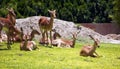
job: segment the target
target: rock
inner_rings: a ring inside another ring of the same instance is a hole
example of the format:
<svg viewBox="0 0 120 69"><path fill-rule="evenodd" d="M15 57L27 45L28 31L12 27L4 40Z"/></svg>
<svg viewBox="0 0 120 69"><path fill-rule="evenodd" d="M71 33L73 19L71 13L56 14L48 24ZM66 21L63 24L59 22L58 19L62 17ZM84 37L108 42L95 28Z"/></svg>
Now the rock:
<svg viewBox="0 0 120 69"><path fill-rule="evenodd" d="M104 35L110 39L119 40L120 40L120 34L106 34L108 35Z"/></svg>
<svg viewBox="0 0 120 69"><path fill-rule="evenodd" d="M107 43L111 43L113 42L110 42L114 40L110 40L113 38L107 39L109 38L98 33L93 30L90 29L83 26L76 26L74 22L63 21L63 20L58 19L54 19L54 24L53 29L57 29L56 30L61 36L62 34L62 38L70 39L72 36L72 34L70 33L80 31L80 33L78 35L78 40L80 41L85 40L83 41L90 40L89 36L87 35L91 35L94 36L94 37L99 39L101 42ZM40 32L40 30L38 24L38 20L39 20L41 16L32 16L34 17L30 17L22 19L17 19L16 21L16 25L15 25L20 31L20 27L22 27L24 30L25 35L26 33L30 33L31 31L30 27L32 27ZM41 35L37 36L36 35L36 40L39 40L41 37ZM120 42L115 41L118 43ZM48 18L49 20L49 17Z"/></svg>

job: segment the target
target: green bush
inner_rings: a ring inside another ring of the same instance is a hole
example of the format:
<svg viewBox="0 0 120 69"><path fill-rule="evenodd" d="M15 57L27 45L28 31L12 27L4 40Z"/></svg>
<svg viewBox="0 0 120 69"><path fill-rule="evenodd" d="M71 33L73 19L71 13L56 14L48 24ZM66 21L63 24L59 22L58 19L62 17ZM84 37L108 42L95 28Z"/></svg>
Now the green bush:
<svg viewBox="0 0 120 69"><path fill-rule="evenodd" d="M9 7L13 7L15 10L16 15L17 13L17 18L22 18L30 16L34 16L38 15L37 16L41 15L45 16L49 16L48 11L46 10L51 9L56 9L57 11L57 18L69 21L73 21L77 23L95 22L99 23L104 22L102 23L106 22L110 22L111 21L111 17L110 19L109 15L112 15L113 9L113 3L112 5L113 0L8 0L10 1L6 0L0 0L0 16L5 16L7 11L5 8Z"/></svg>

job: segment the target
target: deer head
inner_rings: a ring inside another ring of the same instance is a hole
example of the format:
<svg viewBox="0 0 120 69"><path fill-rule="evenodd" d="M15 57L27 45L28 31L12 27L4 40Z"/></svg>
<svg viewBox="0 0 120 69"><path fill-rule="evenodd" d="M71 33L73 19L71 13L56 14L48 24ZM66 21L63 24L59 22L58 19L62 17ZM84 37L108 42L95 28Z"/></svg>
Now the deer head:
<svg viewBox="0 0 120 69"><path fill-rule="evenodd" d="M55 18L56 16L56 10L50 11L52 10L48 10L51 16Z"/></svg>
<svg viewBox="0 0 120 69"><path fill-rule="evenodd" d="M34 27L30 27L32 31L31 34L35 34L40 35L40 33L36 30L32 28Z"/></svg>
<svg viewBox="0 0 120 69"><path fill-rule="evenodd" d="M73 33L71 33L73 38L73 39L71 47L74 48L76 41L77 35L81 32L79 31Z"/></svg>
<svg viewBox="0 0 120 69"><path fill-rule="evenodd" d="M76 31L78 32L71 33L74 40L75 38L75 41L77 37L80 32L81 31Z"/></svg>
<svg viewBox="0 0 120 69"><path fill-rule="evenodd" d="M100 46L99 47L100 41L96 38L95 38L91 35L89 35L90 38L94 40L94 45L92 46L95 46L99 48Z"/></svg>
<svg viewBox="0 0 120 69"><path fill-rule="evenodd" d="M10 9L6 8L9 12L9 14L14 15L12 16L16 17L16 13L15 15L13 8Z"/></svg>

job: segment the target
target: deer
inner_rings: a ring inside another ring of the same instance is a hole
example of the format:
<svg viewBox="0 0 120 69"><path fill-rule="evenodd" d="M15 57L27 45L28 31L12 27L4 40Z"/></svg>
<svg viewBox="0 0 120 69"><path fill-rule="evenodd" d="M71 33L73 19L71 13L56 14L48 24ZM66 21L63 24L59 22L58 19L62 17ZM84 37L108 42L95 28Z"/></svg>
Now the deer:
<svg viewBox="0 0 120 69"><path fill-rule="evenodd" d="M1 35L0 42L4 42L2 41L6 42L7 40L7 33L6 35L5 33Z"/></svg>
<svg viewBox="0 0 120 69"><path fill-rule="evenodd" d="M31 31L32 30L30 34L28 32L27 35L29 35L29 40L32 41L35 36L36 35L40 35L40 33L36 30L32 28L34 27L30 27ZM24 38L24 33L21 33L21 35L14 33L14 41L19 42L23 40ZM22 35L22 40L21 38ZM21 28L21 30L22 30L22 29Z"/></svg>
<svg viewBox="0 0 120 69"><path fill-rule="evenodd" d="M20 43L20 50L31 51L37 49L37 46L35 42L33 41L29 41L28 37L27 39L28 35L24 35L25 38L23 39L25 40Z"/></svg>
<svg viewBox="0 0 120 69"><path fill-rule="evenodd" d="M1 36L1 31L3 27L9 28L10 25L13 25L14 26L16 22L16 17L15 19L16 15L14 12L13 8L9 9L7 7L8 13L7 18L0 17L0 38Z"/></svg>
<svg viewBox="0 0 120 69"><path fill-rule="evenodd" d="M52 42L53 45L57 45L57 47L63 47L70 48L74 48L75 46L77 35L78 35L80 31L78 31L74 33L70 33L72 34L72 39L74 40L69 40L60 38L53 40L53 44Z"/></svg>
<svg viewBox="0 0 120 69"><path fill-rule="evenodd" d="M23 35L22 38L23 39L21 43L20 44L20 50L30 51L34 50L38 48L35 42L31 40L34 38L34 34L40 34L37 30L33 30L30 35L26 34L28 35ZM23 33L23 29L21 29L22 31Z"/></svg>
<svg viewBox="0 0 120 69"><path fill-rule="evenodd" d="M36 30L32 28L34 27L30 27L32 31L30 35L28 36L30 36L29 39L30 41L34 39L33 38L36 36L34 35L40 35L40 33Z"/></svg>
<svg viewBox="0 0 120 69"><path fill-rule="evenodd" d="M39 25L42 35L42 39L43 39L43 41L45 41L45 38L47 38L47 42L48 42L48 31L50 32L50 41L51 41L51 44L52 44L52 28L53 28L53 21L54 21L54 19L56 17L56 10L53 10L51 11L51 10L48 10L49 13L50 13L50 19L48 20L47 17L42 17L39 19L38 25ZM45 35L47 36L45 37ZM44 44L45 42L43 42ZM51 46L52 46L52 45Z"/></svg>
<svg viewBox="0 0 120 69"><path fill-rule="evenodd" d="M7 8L8 12L7 18L0 17L0 39L1 37L1 32L3 28L3 27L7 29L5 30L6 32L8 37L7 42L7 48L10 49L12 48L10 46L11 42L11 38L10 40L11 34L12 32L13 34L13 30L14 31L18 33L18 30L14 27L16 20L15 16L16 18L16 14L15 14L13 9L12 8L10 9Z"/></svg>
<svg viewBox="0 0 120 69"><path fill-rule="evenodd" d="M52 36L52 41L58 38L61 38L61 35L54 29L52 29L52 32L54 32ZM45 45L51 44L51 42L49 38L47 38L49 39L45 38L45 41L42 37L39 42L39 44L43 44L41 45L47 44ZM57 44L52 45L54 44L51 45L55 46Z"/></svg>
<svg viewBox="0 0 120 69"><path fill-rule="evenodd" d="M96 48L99 47L97 48L101 47L99 45L100 41L97 39L96 39L91 35L88 36L94 41L94 44L92 45L87 45L83 46L80 52L80 56L85 56L85 57L89 56L94 57L98 57L99 56L96 52Z"/></svg>

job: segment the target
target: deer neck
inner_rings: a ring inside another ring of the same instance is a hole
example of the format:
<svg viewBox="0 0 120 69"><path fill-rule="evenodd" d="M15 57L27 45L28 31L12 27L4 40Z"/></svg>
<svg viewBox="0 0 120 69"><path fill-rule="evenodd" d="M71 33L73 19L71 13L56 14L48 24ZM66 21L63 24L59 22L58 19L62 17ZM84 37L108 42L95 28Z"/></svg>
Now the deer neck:
<svg viewBox="0 0 120 69"><path fill-rule="evenodd" d="M30 36L30 40L32 40L33 39L35 34L32 32Z"/></svg>
<svg viewBox="0 0 120 69"><path fill-rule="evenodd" d="M71 47L74 48L76 40L77 39L73 39Z"/></svg>
<svg viewBox="0 0 120 69"><path fill-rule="evenodd" d="M16 19L15 16L14 16L10 14L8 14L7 17L15 26Z"/></svg>
<svg viewBox="0 0 120 69"><path fill-rule="evenodd" d="M24 41L23 42L23 48L26 49L28 41L27 43L27 40L26 40Z"/></svg>
<svg viewBox="0 0 120 69"><path fill-rule="evenodd" d="M95 50L97 47L97 46L96 42L94 42L93 47Z"/></svg>
<svg viewBox="0 0 120 69"><path fill-rule="evenodd" d="M50 18L50 23L51 29L53 26L54 17L52 15Z"/></svg>

